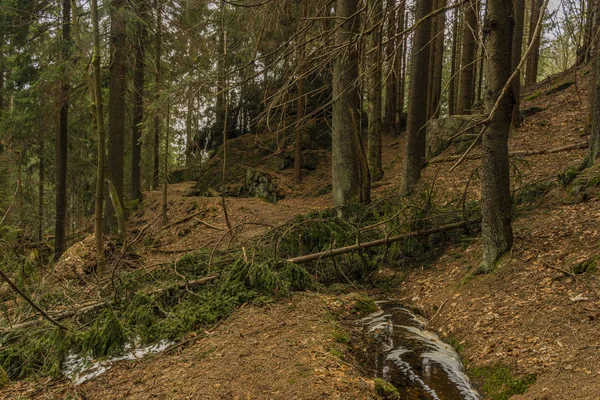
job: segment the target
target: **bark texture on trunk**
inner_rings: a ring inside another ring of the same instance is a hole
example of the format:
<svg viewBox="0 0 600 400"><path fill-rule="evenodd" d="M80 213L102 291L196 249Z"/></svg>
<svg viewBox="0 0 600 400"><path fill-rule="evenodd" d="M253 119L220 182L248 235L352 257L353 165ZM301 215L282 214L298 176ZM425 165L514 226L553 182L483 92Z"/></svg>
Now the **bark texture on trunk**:
<svg viewBox="0 0 600 400"><path fill-rule="evenodd" d="M133 201L142 199L141 180L142 141L142 127L144 111L145 81L145 49L147 32L145 22L137 21L136 26L135 59L134 86L134 98L132 128L132 141L131 145L132 149L131 174L131 198ZM145 15L142 2L139 2L140 6L138 10L143 17Z"/></svg>
<svg viewBox="0 0 600 400"><path fill-rule="evenodd" d="M544 29L540 29L537 35L535 34L537 25L544 2L544 0L532 0L532 8L529 31L529 43L533 43L533 46L528 58L526 68L525 85L532 85L536 83L537 79L539 63L539 55L542 31Z"/></svg>
<svg viewBox="0 0 600 400"><path fill-rule="evenodd" d="M387 0L386 6L387 20L387 31L388 42L386 48L386 60L388 67L385 76L386 90L385 105L384 128L387 134L390 135L394 133L396 119L397 97L397 89L398 79L397 75L399 72L396 67L396 51L397 53L395 35L397 31L396 20L395 0Z"/></svg>
<svg viewBox="0 0 600 400"><path fill-rule="evenodd" d="M125 102L127 54L126 43L126 29L124 13L125 0L112 0L110 7L110 66L109 89L108 118L108 165L119 203L123 204L124 178L124 149L125 127ZM105 229L112 233L117 231L118 224L115 211L111 200L107 196L105 210Z"/></svg>
<svg viewBox="0 0 600 400"><path fill-rule="evenodd" d="M490 271L513 244L513 236L511 220L511 206L508 140L514 103L511 88L500 101L499 106L482 138L482 171L481 194L483 256L481 267L482 271ZM513 4L504 0L490 0L486 25L487 36L486 43L488 58L486 66L485 110L490 113L511 74L513 25Z"/></svg>
<svg viewBox="0 0 600 400"><path fill-rule="evenodd" d="M442 83L445 43L446 12L439 14L436 18L436 31L434 34L435 39L434 40L435 48L433 60L433 79L431 83L431 116L439 119L441 107ZM446 8L447 0L437 0L436 9Z"/></svg>
<svg viewBox="0 0 600 400"><path fill-rule="evenodd" d="M516 70L521 60L522 54L524 28L525 0L514 0L514 8L513 12L514 18L514 25L512 47L512 71ZM521 123L520 108L521 78L521 72L519 72L514 80L512 84L513 88L513 93L515 100L515 105L513 109L512 122L514 128L519 128Z"/></svg>
<svg viewBox="0 0 600 400"><path fill-rule="evenodd" d="M460 38L461 16L460 10L457 7L454 12L453 31L453 36L451 60L451 69L449 86L448 103L449 115L455 115L457 107L457 97L459 80L460 58Z"/></svg>
<svg viewBox="0 0 600 400"><path fill-rule="evenodd" d="M343 53L336 57L334 62L333 79L332 164L333 197L335 206L339 209L340 214L344 214L343 207L352 203L359 202L361 197L361 183L359 139L360 122L359 95L357 83L358 75L358 41L357 34L359 26L359 19L356 15L358 8L358 0L336 0L336 25L335 41L336 47L343 47Z"/></svg>
<svg viewBox="0 0 600 400"><path fill-rule="evenodd" d="M459 97L456 112L458 114L470 114L473 105L474 95L474 88L476 67L475 59L477 51L478 13L478 4L479 0L470 0L464 4L464 16L462 40L461 61L461 65Z"/></svg>
<svg viewBox="0 0 600 400"><path fill-rule="evenodd" d="M596 50L593 54L593 85L590 96L590 111L589 115L591 132L589 152L582 166L584 168L592 166L595 162L600 154L600 52L596 46ZM600 7L600 0L594 0L596 7ZM600 14L597 14L596 22L600 24Z"/></svg>
<svg viewBox="0 0 600 400"><path fill-rule="evenodd" d="M57 261L66 249L66 239L65 241L66 227L67 189L67 169L68 147L68 127L69 101L70 85L66 76L63 76L64 81L61 86L61 103L59 115L59 127L56 146L56 207L55 230L55 245L54 257ZM63 0L62 5L62 36L63 42L62 57L65 64L70 60L69 43L71 39L71 7L70 0Z"/></svg>
<svg viewBox="0 0 600 400"><path fill-rule="evenodd" d="M422 167L425 161L426 149L426 134L425 127L427 120L427 95L429 68L429 45L431 37L431 19L426 19L415 30L412 49L411 78L409 92L406 153L403 167L401 193L406 196L413 191L420 177ZM433 0L422 0L417 3L416 14L416 21L421 20L432 10Z"/></svg>
<svg viewBox="0 0 600 400"><path fill-rule="evenodd" d="M158 99L160 95L160 89L162 82L162 70L161 66L162 52L162 8L159 0L157 3L157 13L155 41L155 61L156 65L155 76L155 97ZM160 149L161 123L161 119L160 112L155 111L154 122L153 160L153 173L152 186L153 190L157 190L159 186L159 179L160 169L159 161L160 157L159 153Z"/></svg>
<svg viewBox="0 0 600 400"><path fill-rule="evenodd" d="M106 259L104 254L103 231L103 203L104 191L105 169L105 141L102 92L101 81L101 53L98 9L97 0L91 0L90 6L93 29L93 58L92 56L94 96L92 100L94 105L95 115L94 119L95 123L97 140L97 170L95 200L95 224L94 228L97 266L98 270L103 270L106 265Z"/></svg>
<svg viewBox="0 0 600 400"><path fill-rule="evenodd" d="M395 126L395 133L398 134L402 131L404 108L405 108L405 91L406 61L406 53L407 49L405 37L398 37L399 44L397 47L397 52L395 61L397 77L397 94L396 96L397 100ZM405 18L406 7L406 1L402 0L398 9L397 26L397 33L404 32L406 17Z"/></svg>
<svg viewBox="0 0 600 400"><path fill-rule="evenodd" d="M383 177L382 156L382 87L381 46L381 28L383 16L383 6L381 0L370 0L368 13L369 15L369 27L370 33L367 48L370 52L367 62L367 70L368 80L367 85L368 127L368 136L367 157L370 176L373 181L378 181Z"/></svg>

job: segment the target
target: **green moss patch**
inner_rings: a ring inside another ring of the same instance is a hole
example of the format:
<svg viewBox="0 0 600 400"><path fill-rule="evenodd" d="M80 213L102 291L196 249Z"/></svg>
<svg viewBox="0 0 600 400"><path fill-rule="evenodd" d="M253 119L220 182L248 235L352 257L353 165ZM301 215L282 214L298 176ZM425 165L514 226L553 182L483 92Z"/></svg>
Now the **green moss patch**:
<svg viewBox="0 0 600 400"><path fill-rule="evenodd" d="M489 366L475 367L470 370L471 375L480 385L486 397L492 400L508 400L511 396L525 393L530 386L535 382L537 378L535 374L521 375L517 375L511 367L506 365L499 364Z"/></svg>

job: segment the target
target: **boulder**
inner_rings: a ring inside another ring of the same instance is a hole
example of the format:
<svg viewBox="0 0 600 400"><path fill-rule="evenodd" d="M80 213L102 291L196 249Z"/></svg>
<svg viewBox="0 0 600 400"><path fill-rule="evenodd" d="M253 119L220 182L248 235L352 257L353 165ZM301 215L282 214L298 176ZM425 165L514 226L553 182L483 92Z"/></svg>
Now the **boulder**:
<svg viewBox="0 0 600 400"><path fill-rule="evenodd" d="M432 120L427 124L426 149L426 157L428 160L440 154L450 146L452 138L458 133L476 122L482 116L478 115L454 115ZM475 132L472 128L466 131L464 136L472 138ZM457 138L459 141L461 138Z"/></svg>

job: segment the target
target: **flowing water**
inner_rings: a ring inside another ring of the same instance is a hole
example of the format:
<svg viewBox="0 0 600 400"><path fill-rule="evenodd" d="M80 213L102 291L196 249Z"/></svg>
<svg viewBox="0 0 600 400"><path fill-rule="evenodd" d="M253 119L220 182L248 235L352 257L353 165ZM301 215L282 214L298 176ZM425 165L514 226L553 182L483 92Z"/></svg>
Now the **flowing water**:
<svg viewBox="0 0 600 400"><path fill-rule="evenodd" d="M393 384L411 400L479 400L481 396L473 389L458 355L452 347L442 341L435 333L425 330L426 321L412 313L397 302L377 302L380 310L360 320L365 332L370 338L366 354L361 356L363 364L370 369L373 376L381 378Z"/></svg>

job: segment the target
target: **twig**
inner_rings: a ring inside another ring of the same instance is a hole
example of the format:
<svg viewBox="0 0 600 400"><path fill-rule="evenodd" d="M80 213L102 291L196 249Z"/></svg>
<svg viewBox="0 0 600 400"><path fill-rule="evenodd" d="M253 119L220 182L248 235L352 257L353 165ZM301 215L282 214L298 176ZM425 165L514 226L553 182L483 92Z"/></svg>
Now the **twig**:
<svg viewBox="0 0 600 400"><path fill-rule="evenodd" d="M50 316L42 309L26 294L20 289L12 281L2 270L3 266L0 269L0 277L5 280L14 291L18 294L25 300L46 319L54 325L61 329L66 332L67 328L59 323L54 319Z"/></svg>
<svg viewBox="0 0 600 400"><path fill-rule="evenodd" d="M424 331L425 330L429 327L432 322L440 313L445 305L449 300L450 299L445 299L447 300L444 300L436 312L433 316L427 323L424 327Z"/></svg>

